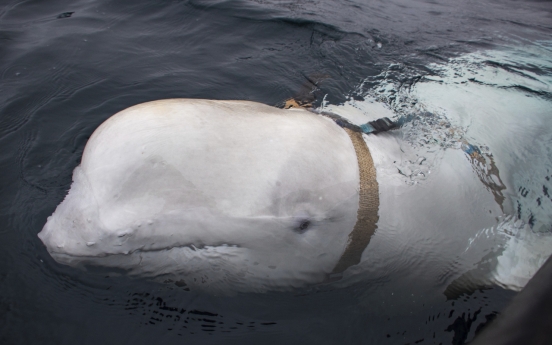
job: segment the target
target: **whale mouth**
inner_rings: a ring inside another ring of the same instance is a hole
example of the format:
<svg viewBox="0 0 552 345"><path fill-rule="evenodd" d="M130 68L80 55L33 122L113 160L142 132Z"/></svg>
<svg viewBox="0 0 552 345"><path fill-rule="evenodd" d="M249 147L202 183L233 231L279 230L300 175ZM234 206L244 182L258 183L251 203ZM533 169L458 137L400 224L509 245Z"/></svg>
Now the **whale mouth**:
<svg viewBox="0 0 552 345"><path fill-rule="evenodd" d="M76 254L57 251L50 252L51 257L58 263L89 272L96 272L100 274L111 274L153 278L164 276L185 277L203 272L207 275L211 274L220 267L227 267L229 262L234 267L249 264L242 261L248 261L244 255L245 248L235 245L223 243L213 245L188 243L183 245L152 249L139 248L128 252L110 253L102 253L98 255L82 254Z"/></svg>
<svg viewBox="0 0 552 345"><path fill-rule="evenodd" d="M113 256L141 254L142 253L152 253L168 251L175 249L183 249L187 248L193 251L199 251L208 249L225 248L242 248L242 246L235 244L222 243L218 244L190 243L186 243L188 244L177 245L160 248L144 249L145 246L132 250L120 252L103 252L97 255L93 255L83 254L82 255L65 252L63 252L47 249L51 256L61 256L77 258L103 258Z"/></svg>

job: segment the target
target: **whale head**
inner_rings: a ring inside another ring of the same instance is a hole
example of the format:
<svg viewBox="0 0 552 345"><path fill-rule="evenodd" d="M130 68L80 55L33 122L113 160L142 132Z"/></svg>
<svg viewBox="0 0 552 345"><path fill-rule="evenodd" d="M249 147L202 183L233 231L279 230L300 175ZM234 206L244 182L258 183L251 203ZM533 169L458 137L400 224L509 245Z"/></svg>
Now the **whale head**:
<svg viewBox="0 0 552 345"><path fill-rule="evenodd" d="M335 266L347 246L348 238L357 220L359 175L354 149L346 133L332 122L303 110L282 110L251 102L188 100L165 100L135 106L116 114L101 125L87 143L80 166L74 170L72 188L38 235L54 259L60 263L78 267L101 266L126 270L129 274L180 282L203 289L223 289L245 291L261 291L303 286L323 281Z"/></svg>

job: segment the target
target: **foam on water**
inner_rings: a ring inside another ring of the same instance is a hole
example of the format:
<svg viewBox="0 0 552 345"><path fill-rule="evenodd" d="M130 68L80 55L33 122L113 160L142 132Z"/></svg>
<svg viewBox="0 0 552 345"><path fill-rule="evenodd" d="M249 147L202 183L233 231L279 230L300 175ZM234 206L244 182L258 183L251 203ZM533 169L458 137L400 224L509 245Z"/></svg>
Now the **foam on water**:
<svg viewBox="0 0 552 345"><path fill-rule="evenodd" d="M372 243L387 242L406 250L394 249L394 253L410 258L409 267L417 266L416 273L424 266L436 274L443 271L430 267L439 261L462 272L484 265L490 252L496 258L486 277L494 283L515 290L521 289L552 252L552 201L551 194L552 154L550 150L552 121L551 71L552 65L550 46L546 41L531 45L497 50L478 51L451 59L446 63L430 65L431 73L422 77L398 65L392 65L379 78L379 85L363 93L364 83L373 82L379 77L367 78L354 94L363 96L364 100L351 99L341 106L322 104L323 109L345 117L355 124L361 124L384 116L407 122L399 129L388 133L365 137L378 165L379 181L383 186L379 228ZM377 255L388 258L387 265L398 268L400 259L388 256L375 245L365 252L364 267L374 263ZM400 82L387 76L398 71L403 74ZM413 209L434 220L426 224ZM455 276L432 277L449 283ZM427 238L431 246L421 245L420 238ZM389 157L377 157L380 150Z"/></svg>

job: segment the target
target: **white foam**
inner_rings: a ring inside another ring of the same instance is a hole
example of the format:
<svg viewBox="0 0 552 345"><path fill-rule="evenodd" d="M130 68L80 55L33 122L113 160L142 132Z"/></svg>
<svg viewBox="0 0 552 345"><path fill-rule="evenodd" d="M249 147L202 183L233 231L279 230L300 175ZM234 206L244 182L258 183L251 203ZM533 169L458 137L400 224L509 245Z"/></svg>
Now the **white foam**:
<svg viewBox="0 0 552 345"><path fill-rule="evenodd" d="M412 87L405 89L387 78L367 94L365 101L351 100L340 106L325 106L326 109L360 124L384 116L396 119L409 115L415 119L398 130L377 136L393 136L397 144L377 145L378 138L366 137L371 149L380 150L393 157L392 161L379 159L380 153L373 154L377 163L382 196L381 220L373 243L392 241L413 244L432 233L433 224L426 224L404 209L419 203L426 205L425 214L435 220L448 222L449 231L433 232L433 243L438 245L447 241L442 234L463 245L444 244L441 250L425 248L425 253L460 270L469 270L491 251L497 254L497 264L489 275L489 279L502 286L516 290L521 289L552 252L552 200L543 189L552 189L549 181L552 170L552 104L549 93L552 89L552 64L551 53L546 45L525 46L497 51L482 51L464 55L444 63L429 66L436 74L424 77ZM487 159L485 166L463 154L465 158L452 160L450 150L460 152L469 145L475 145ZM497 207L497 202L482 195L493 196L489 183L499 186L503 183L507 189L502 192L505 198L501 209ZM442 205L427 198L438 200L443 189L450 191L449 205ZM405 235L397 231L394 238L389 237L388 229L394 229L402 223L412 233ZM495 163L500 175L490 174L484 182L480 175L490 171L490 156ZM367 251L365 258L374 262L378 259ZM411 255L420 255L424 250L409 249ZM433 261L428 259L426 266L430 272ZM399 181L402 174L402 188L391 180ZM387 219L386 214L395 214L397 219ZM487 208L487 216L477 213ZM410 217L411 223L403 222L406 216ZM463 218L452 217L467 212ZM395 250L400 252L400 244L395 244ZM496 220L508 218L507 223ZM395 259L387 256L391 263ZM471 164L472 169L464 169Z"/></svg>

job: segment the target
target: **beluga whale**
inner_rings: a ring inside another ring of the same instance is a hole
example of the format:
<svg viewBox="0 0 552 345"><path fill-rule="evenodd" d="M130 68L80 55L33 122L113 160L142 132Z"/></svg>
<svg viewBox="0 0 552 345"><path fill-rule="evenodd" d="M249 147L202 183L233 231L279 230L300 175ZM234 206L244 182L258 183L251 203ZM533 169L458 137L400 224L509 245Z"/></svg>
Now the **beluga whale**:
<svg viewBox="0 0 552 345"><path fill-rule="evenodd" d="M375 166L361 132L337 125L335 119L300 108L282 109L248 101L224 101L185 99L167 99L136 105L115 114L97 128L86 144L81 163L74 171L72 185L66 197L47 221L39 236L56 262L77 267L100 266L125 270L131 275L153 278L183 286L238 291L262 291L294 288L336 279L349 267L358 263L377 227L379 195Z"/></svg>
<svg viewBox="0 0 552 345"><path fill-rule="evenodd" d="M123 110L104 121L92 134L85 147L80 165L75 168L71 188L38 235L55 261L78 268L100 267L193 290L221 293L278 291L317 286L345 286L367 278L381 282L392 276L427 286L443 285L446 298L456 298L465 292L496 284L519 291L541 264L531 253L544 239L522 229L527 228L513 215L515 208L507 193L509 180L501 178L500 165L488 148L470 143L461 128L438 116L423 112L415 119L397 117L374 102L360 117L357 105L328 106L310 110L291 102L283 109L254 102L192 99L168 99L143 103Z"/></svg>

